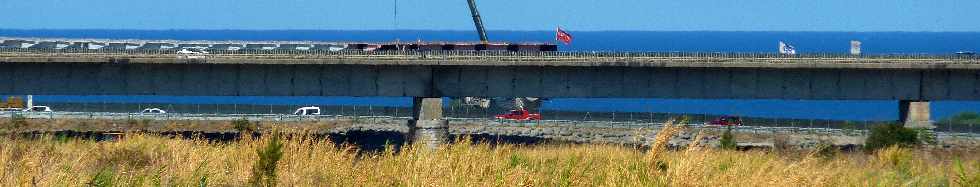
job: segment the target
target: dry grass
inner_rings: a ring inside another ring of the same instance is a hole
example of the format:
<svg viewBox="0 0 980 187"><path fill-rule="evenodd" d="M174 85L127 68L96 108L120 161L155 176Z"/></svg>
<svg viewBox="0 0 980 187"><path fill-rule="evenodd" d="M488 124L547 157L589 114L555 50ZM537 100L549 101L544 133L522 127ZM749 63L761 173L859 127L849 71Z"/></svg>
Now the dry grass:
<svg viewBox="0 0 980 187"><path fill-rule="evenodd" d="M846 153L829 158L806 157L806 152L723 151L708 148L672 151L656 148L651 152L613 145L542 145L525 147L510 145L492 146L463 140L434 150L413 146L371 154L358 154L353 147L339 146L322 139L312 139L305 136L296 136L284 140L283 156L276 172L279 186L665 186L945 186L975 186L980 164L975 152L966 154L936 153L895 148L887 149L876 154ZM258 159L256 151L270 140L245 138L237 142L217 143L201 140L174 139L150 135L131 134L118 141L95 141L52 138L32 139L0 138L0 186L78 186L96 183L120 186L195 186L205 183L209 186L239 186L248 185L252 167Z"/></svg>

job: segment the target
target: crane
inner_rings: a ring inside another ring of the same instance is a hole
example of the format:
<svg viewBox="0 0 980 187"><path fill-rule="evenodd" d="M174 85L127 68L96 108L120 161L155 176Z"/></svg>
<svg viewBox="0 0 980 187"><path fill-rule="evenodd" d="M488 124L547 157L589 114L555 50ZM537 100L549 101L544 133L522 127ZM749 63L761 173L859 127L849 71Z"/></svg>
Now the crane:
<svg viewBox="0 0 980 187"><path fill-rule="evenodd" d="M479 36L480 40L482 44L488 44L489 42L481 17L477 8L475 0L467 0L469 6L473 21ZM535 106L535 107L539 106L541 101L537 98L514 98L513 103L515 107L523 110L529 105ZM463 100L469 105L475 105L479 106L483 108L489 108L491 99L490 98L472 97L467 97Z"/></svg>
<svg viewBox="0 0 980 187"><path fill-rule="evenodd" d="M479 16L479 12L477 9L475 0L467 0L472 16L472 18L480 39L483 44L487 44L489 42L482 21L480 14Z"/></svg>

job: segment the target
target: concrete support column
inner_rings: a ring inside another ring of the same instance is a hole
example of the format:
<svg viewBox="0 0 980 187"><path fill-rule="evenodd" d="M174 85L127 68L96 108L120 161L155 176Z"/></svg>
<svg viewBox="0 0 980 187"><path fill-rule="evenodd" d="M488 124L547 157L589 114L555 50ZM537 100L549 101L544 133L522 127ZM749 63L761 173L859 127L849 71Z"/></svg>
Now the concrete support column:
<svg viewBox="0 0 980 187"><path fill-rule="evenodd" d="M935 128L935 127L930 119L930 112L929 101L920 101L900 100L899 103L899 113L900 121L905 127L910 128L922 128L931 129Z"/></svg>
<svg viewBox="0 0 980 187"><path fill-rule="evenodd" d="M409 121L409 135L411 141L421 143L430 148L435 148L447 142L448 140L448 120L443 119L442 102L442 98L426 98L416 97L413 101L413 119Z"/></svg>

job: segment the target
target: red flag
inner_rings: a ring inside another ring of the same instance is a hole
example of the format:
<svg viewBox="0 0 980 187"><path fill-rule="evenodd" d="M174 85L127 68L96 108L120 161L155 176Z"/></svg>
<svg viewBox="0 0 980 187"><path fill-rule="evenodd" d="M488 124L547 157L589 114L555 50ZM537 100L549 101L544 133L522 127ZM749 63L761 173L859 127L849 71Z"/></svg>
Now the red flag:
<svg viewBox="0 0 980 187"><path fill-rule="evenodd" d="M566 45L570 44L572 41L573 37L569 34L563 30L559 27L558 26L556 36L556 40L563 42Z"/></svg>

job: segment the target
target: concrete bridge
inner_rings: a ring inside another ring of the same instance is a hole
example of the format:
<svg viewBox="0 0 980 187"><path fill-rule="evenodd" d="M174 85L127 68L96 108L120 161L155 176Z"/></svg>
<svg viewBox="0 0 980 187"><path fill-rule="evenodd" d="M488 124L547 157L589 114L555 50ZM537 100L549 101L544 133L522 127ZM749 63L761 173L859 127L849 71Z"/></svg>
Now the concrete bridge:
<svg viewBox="0 0 980 187"><path fill-rule="evenodd" d="M848 100L898 100L901 119L907 126L930 127L928 101L943 100L980 100L980 60L974 57L938 56L865 56L859 57L840 55L782 56L773 54L663 53L575 53L553 52L531 53L435 52L307 52L285 51L281 52L209 54L199 58L187 58L183 55L161 53L107 52L10 52L0 53L0 94L9 95L34 94L39 95L146 95L205 96L392 96L415 97L416 118L420 129L444 129L446 123L441 114L441 97L481 96L486 97L664 98L725 99Z"/></svg>

